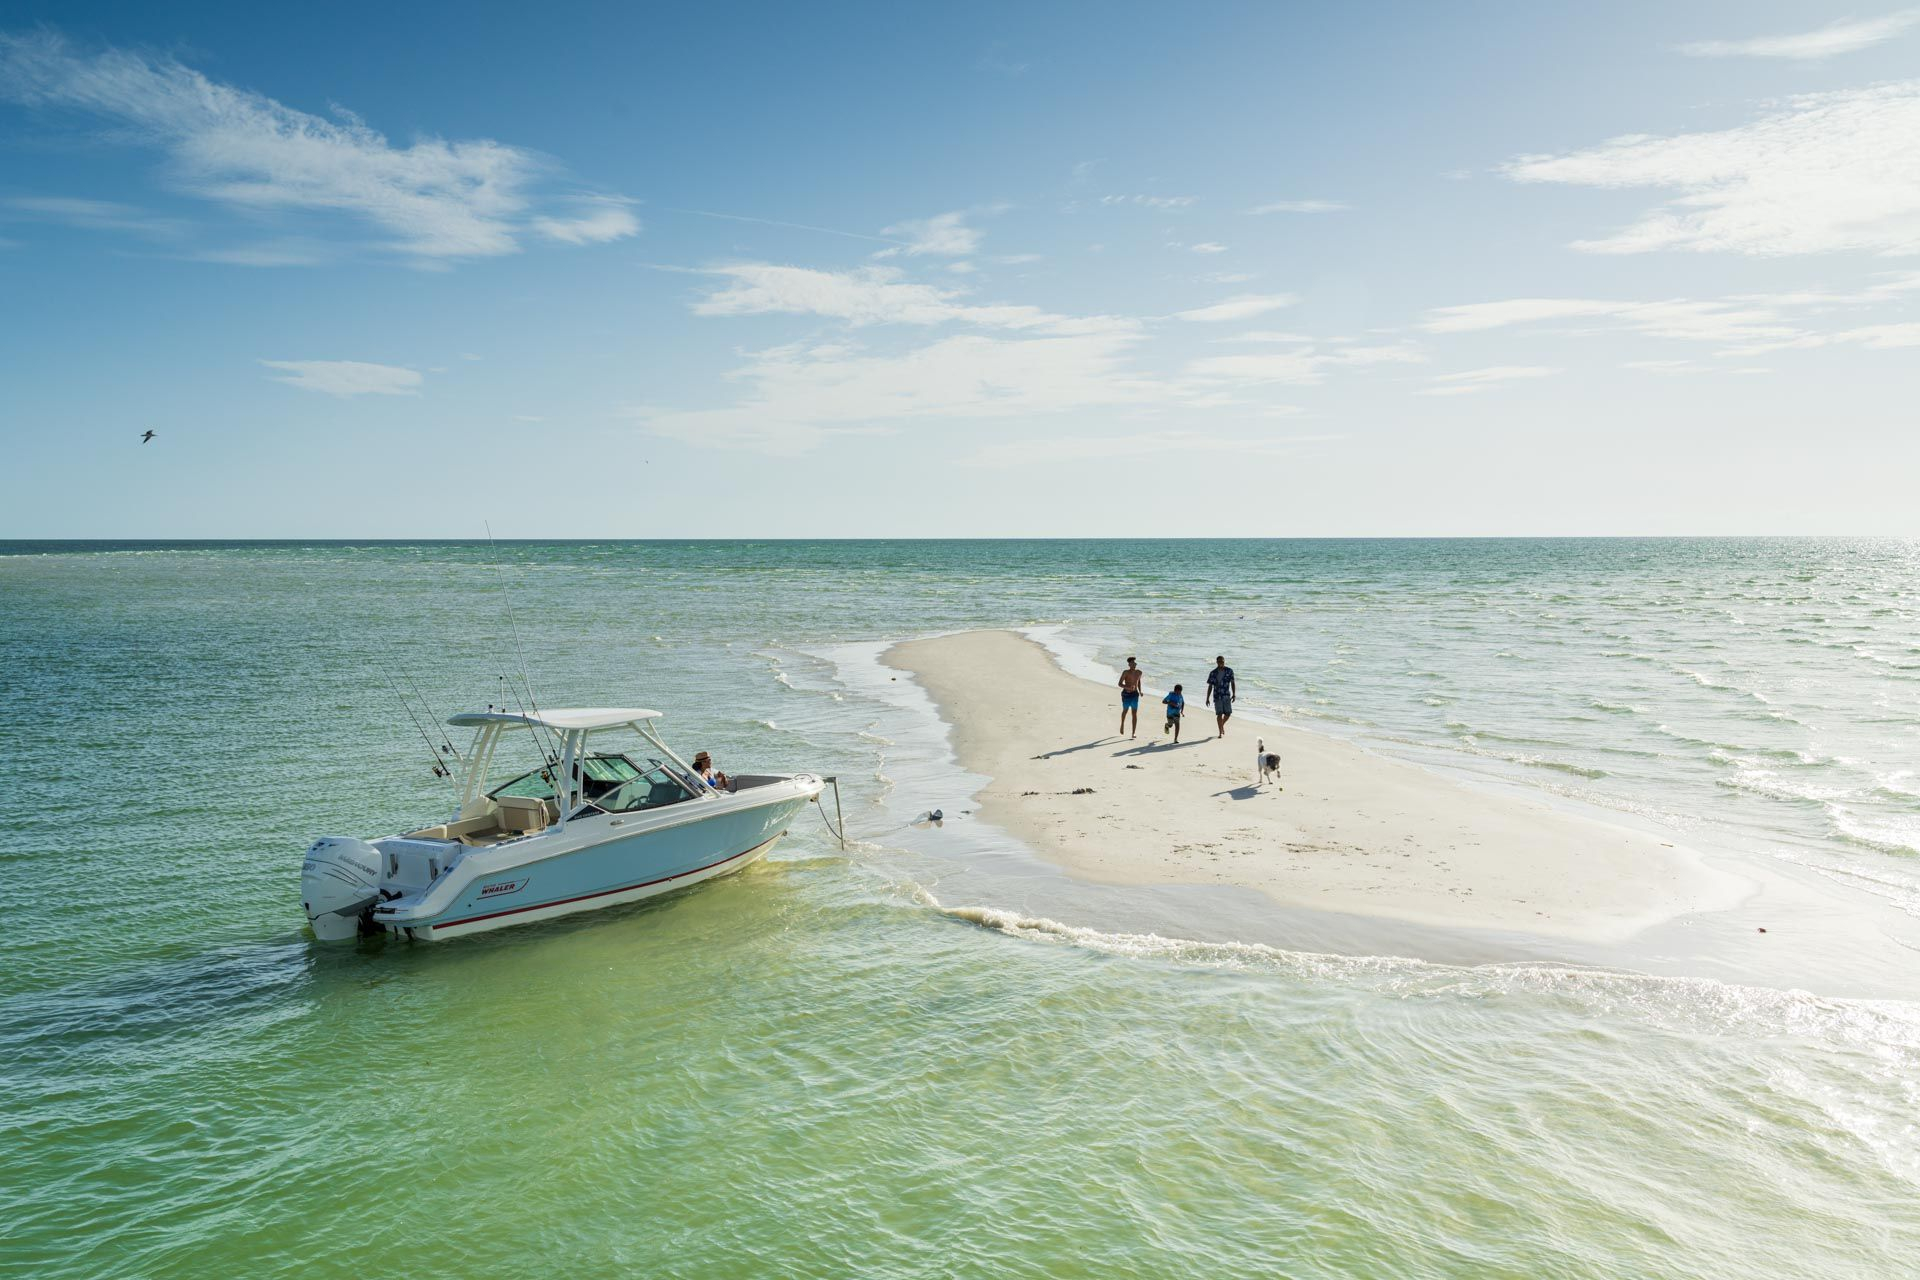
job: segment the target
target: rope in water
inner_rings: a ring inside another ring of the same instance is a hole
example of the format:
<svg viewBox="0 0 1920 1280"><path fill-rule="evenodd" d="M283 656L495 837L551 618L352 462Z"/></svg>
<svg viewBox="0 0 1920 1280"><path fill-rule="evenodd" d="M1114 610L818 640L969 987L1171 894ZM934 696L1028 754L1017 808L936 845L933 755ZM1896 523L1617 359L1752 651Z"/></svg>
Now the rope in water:
<svg viewBox="0 0 1920 1280"><path fill-rule="evenodd" d="M937 825L945 821L945 816L942 810L932 810L914 818L887 828L872 832L866 837L853 837L868 843L876 839L910 827L932 824ZM835 828L831 820L826 817L823 805L816 804L816 809L822 822L835 839L844 844L849 838L840 830Z"/></svg>

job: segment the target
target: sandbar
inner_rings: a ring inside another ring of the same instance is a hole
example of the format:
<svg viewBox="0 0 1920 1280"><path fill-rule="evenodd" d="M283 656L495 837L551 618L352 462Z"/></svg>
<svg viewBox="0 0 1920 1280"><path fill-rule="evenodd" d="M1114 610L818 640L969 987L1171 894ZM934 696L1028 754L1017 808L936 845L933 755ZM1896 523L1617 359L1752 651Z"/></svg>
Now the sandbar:
<svg viewBox="0 0 1920 1280"><path fill-rule="evenodd" d="M1754 886L1661 833L1617 825L1541 800L1482 789L1322 734L1235 715L1223 740L1196 689L1204 673L1179 673L1189 691L1189 716L1179 745L1163 737L1158 673L1149 672L1137 739L1118 736L1119 690L1066 673L1038 643L1009 631L976 631L900 643L883 657L925 687L946 722L960 765L991 780L976 794L977 813L1076 877L1108 884L1230 884L1256 890L1279 904L1454 929L1493 930L1594 943L1616 943L1689 913L1724 910L1747 898ZM1283 757L1278 782L1258 781L1256 739Z"/></svg>

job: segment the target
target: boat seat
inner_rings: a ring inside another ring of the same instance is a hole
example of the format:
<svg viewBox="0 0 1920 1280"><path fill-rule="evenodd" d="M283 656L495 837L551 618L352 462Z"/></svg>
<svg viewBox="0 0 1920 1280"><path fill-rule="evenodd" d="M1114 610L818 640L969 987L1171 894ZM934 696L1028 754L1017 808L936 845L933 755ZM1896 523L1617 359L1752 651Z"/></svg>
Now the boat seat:
<svg viewBox="0 0 1920 1280"><path fill-rule="evenodd" d="M407 833L407 839L456 840L490 830L496 826L498 820L494 814L489 813L428 827Z"/></svg>
<svg viewBox="0 0 1920 1280"><path fill-rule="evenodd" d="M503 831L531 834L544 830L549 820L546 802L540 799L511 796L500 796L495 799L498 807L498 824Z"/></svg>

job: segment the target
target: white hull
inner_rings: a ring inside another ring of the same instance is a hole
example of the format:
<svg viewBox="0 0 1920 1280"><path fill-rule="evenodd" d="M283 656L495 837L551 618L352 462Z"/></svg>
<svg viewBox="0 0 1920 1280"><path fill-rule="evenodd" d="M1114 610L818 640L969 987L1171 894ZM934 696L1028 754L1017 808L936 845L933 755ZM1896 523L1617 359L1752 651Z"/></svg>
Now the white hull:
<svg viewBox="0 0 1920 1280"><path fill-rule="evenodd" d="M423 941L443 941L580 913L625 905L670 893L739 871L764 857L782 838L777 835L755 847L715 865L626 889L588 896L577 900L503 912L492 916L456 922L450 925L420 927L386 926L386 932Z"/></svg>

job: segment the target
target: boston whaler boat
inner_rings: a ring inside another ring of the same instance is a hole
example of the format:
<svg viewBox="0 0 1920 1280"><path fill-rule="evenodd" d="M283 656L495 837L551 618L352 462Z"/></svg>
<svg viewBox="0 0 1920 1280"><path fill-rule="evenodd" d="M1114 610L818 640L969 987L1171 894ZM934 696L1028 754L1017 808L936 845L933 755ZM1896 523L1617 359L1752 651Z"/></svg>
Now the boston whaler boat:
<svg viewBox="0 0 1920 1280"><path fill-rule="evenodd" d="M458 808L447 822L372 840L324 837L307 850L302 873L302 899L313 933L321 941L341 941L381 930L423 940L445 939L648 898L738 870L767 853L805 804L817 800L827 780L810 775L733 775L724 789L708 787L661 740L652 725L659 713L642 709L586 708L527 714L496 710L452 716L448 724L478 730L461 772ZM494 756L505 734L524 730L548 746L542 766L489 789ZM643 745L629 753L589 749L588 737L616 731L639 735Z"/></svg>

